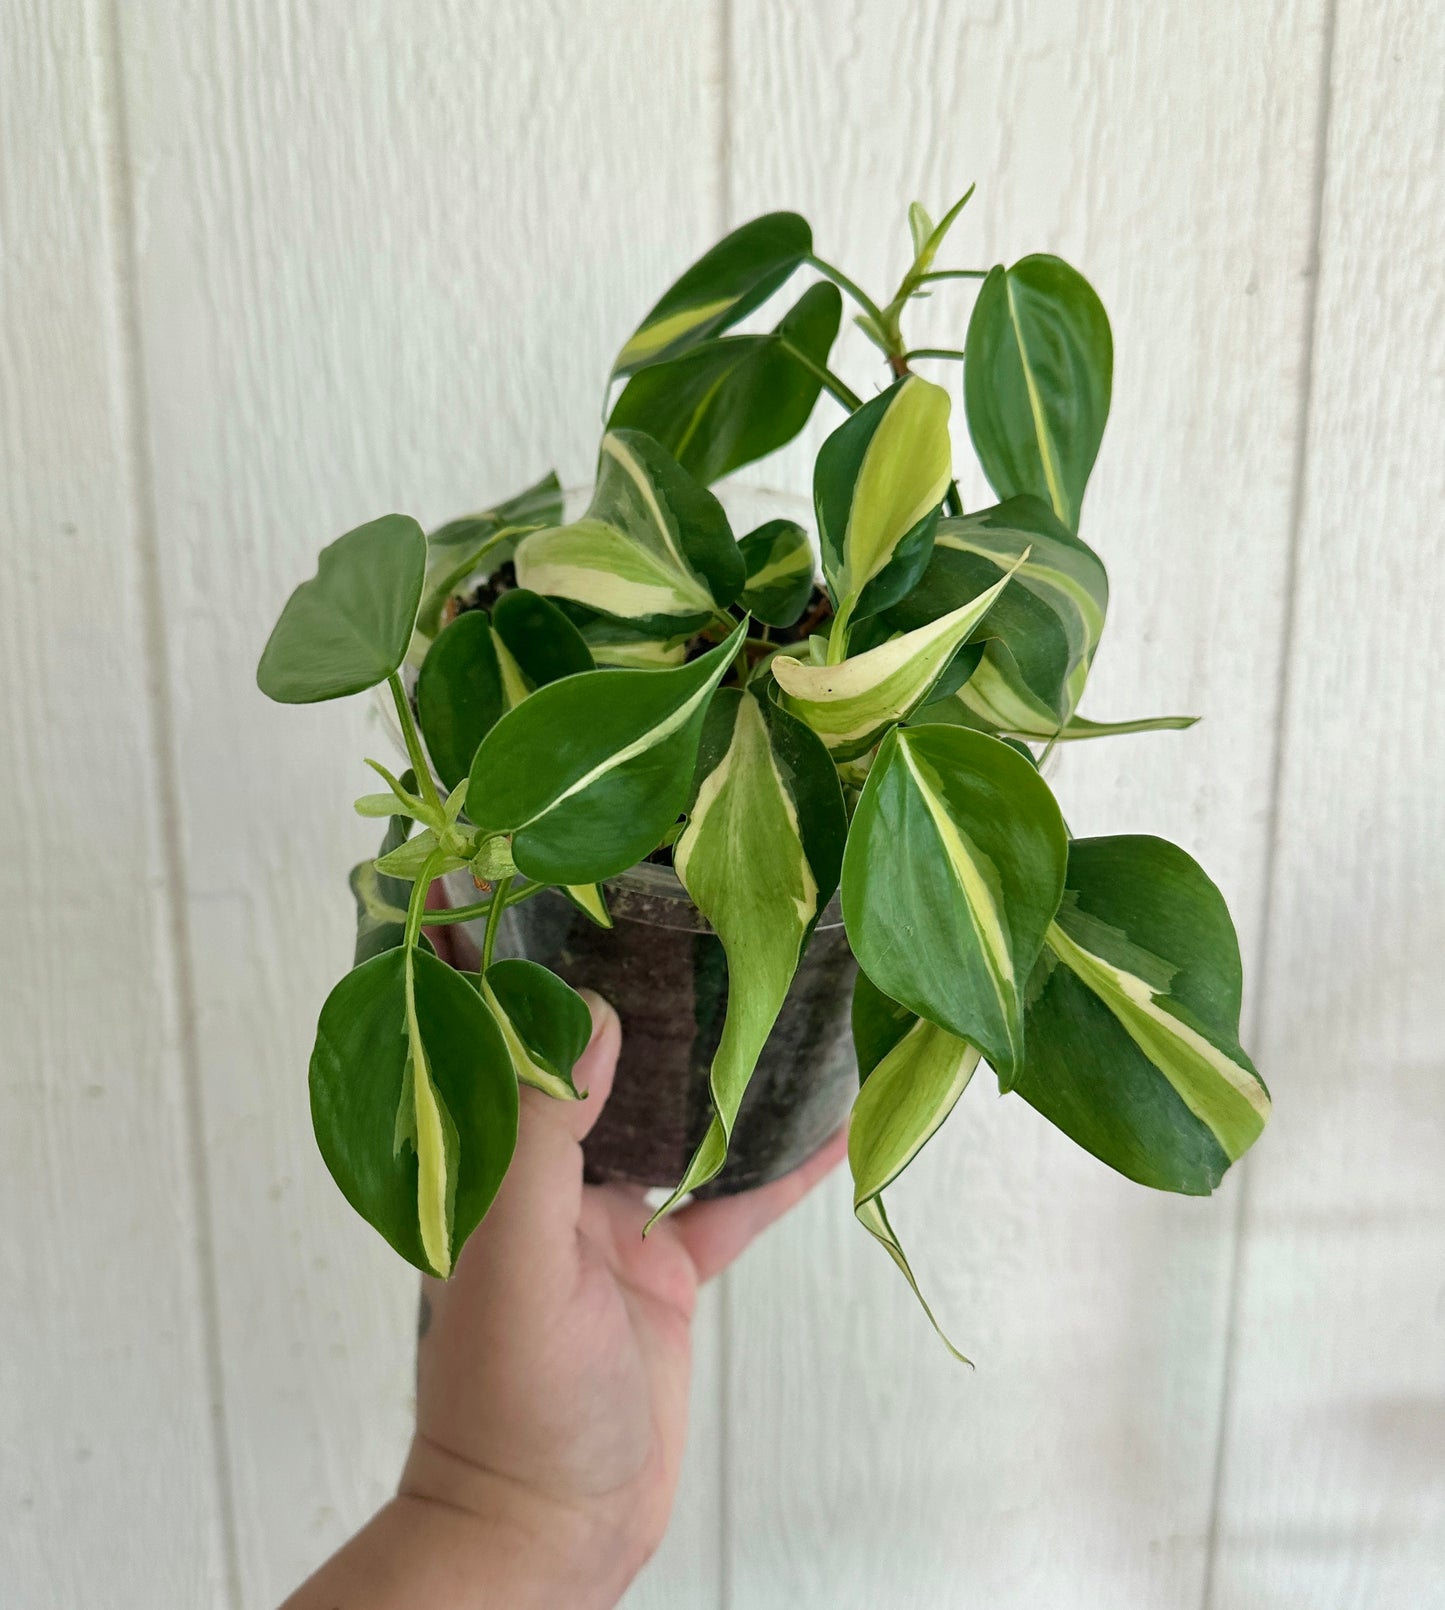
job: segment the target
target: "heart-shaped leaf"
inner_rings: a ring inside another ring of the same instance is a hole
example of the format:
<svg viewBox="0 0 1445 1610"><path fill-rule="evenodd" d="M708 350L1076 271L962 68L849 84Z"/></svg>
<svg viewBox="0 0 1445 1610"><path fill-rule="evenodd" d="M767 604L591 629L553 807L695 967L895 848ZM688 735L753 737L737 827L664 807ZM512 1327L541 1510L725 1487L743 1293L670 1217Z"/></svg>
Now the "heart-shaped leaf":
<svg viewBox="0 0 1445 1610"><path fill-rule="evenodd" d="M777 290L812 250L810 225L796 213L776 212L754 219L734 230L699 259L661 297L619 353L613 368L614 379L647 364L673 357L738 322Z"/></svg>
<svg viewBox="0 0 1445 1610"><path fill-rule="evenodd" d="M819 741L799 722L751 694L725 688L715 697L703 735L696 794L687 823L674 848L674 865L686 891L721 939L728 965L727 1009L721 1039L709 1073L714 1117L681 1182L660 1213L715 1176L725 1163L732 1128L747 1084L791 985L802 949L837 882L847 821L835 767Z"/></svg>
<svg viewBox="0 0 1445 1610"><path fill-rule="evenodd" d="M501 670L489 620L483 611L468 611L456 617L432 643L419 673L416 692L418 721L437 775L450 790L468 775L478 744L508 707L503 691Z"/></svg>
<svg viewBox="0 0 1445 1610"><path fill-rule="evenodd" d="M1064 897L1029 985L1025 1053L1012 1088L1080 1145L1129 1178L1159 1189L1206 1195L1260 1134L1271 1111L1268 1091L1237 1040L1243 978L1236 936L1223 897L1201 868L1184 851L1153 836L1118 836L1075 841L1070 847Z"/></svg>
<svg viewBox="0 0 1445 1610"><path fill-rule="evenodd" d="M416 520L394 513L347 532L320 552L316 577L301 584L287 602L262 653L257 672L258 686L269 698L288 704L319 702L363 691L385 681L401 664L407 652L420 600L426 561L426 541Z"/></svg>
<svg viewBox="0 0 1445 1610"><path fill-rule="evenodd" d="M571 1071L588 1045L592 1029L591 1013L581 996L548 968L521 958L495 962L478 985L502 1033L517 1079L558 1099L579 1100L585 1093L576 1090Z"/></svg>
<svg viewBox="0 0 1445 1610"><path fill-rule="evenodd" d="M815 561L804 528L791 520L779 519L767 522L740 539L739 545L746 567L746 580L739 604L763 624L779 628L791 627L802 615L814 588Z"/></svg>
<svg viewBox="0 0 1445 1610"><path fill-rule="evenodd" d="M835 665L816 665L782 654L771 662L772 674L783 694L784 705L816 732L839 760L854 757L870 749L890 725L904 720L925 701L965 640L978 628L1010 581L1011 571L996 579L983 593L936 620Z"/></svg>
<svg viewBox="0 0 1445 1610"><path fill-rule="evenodd" d="M1012 1076L1023 1052L1023 989L1060 901L1067 853L1065 826L1051 792L1031 763L1003 742L960 727L924 726L894 729L884 738L854 814L842 871L843 907L850 942L860 964L878 988L908 1009L977 1046L1001 1075Z"/></svg>
<svg viewBox="0 0 1445 1610"><path fill-rule="evenodd" d="M881 1191L893 1183L943 1123L968 1084L980 1059L976 1048L887 998L861 970L855 984L852 1015L853 1033L862 1086L849 1123L848 1156L854 1182L854 1214L890 1254L946 1346L963 1362L968 1362L947 1338L923 1295L884 1207Z"/></svg>
<svg viewBox="0 0 1445 1610"><path fill-rule="evenodd" d="M539 531L523 539L516 553L516 576L523 587L623 619L685 632L695 631L739 595L745 578L744 565L721 504L652 439L639 431L610 431L603 439L593 497L585 516L571 524Z"/></svg>
<svg viewBox="0 0 1445 1610"><path fill-rule="evenodd" d="M512 1156L517 1134L517 1085L502 1037L482 998L463 977L424 950L390 949L361 964L336 984L322 1009L310 1069L311 1111L324 1162L349 1202L402 1256L424 1272L448 1275L465 1241L490 1206Z"/></svg>
<svg viewBox="0 0 1445 1610"><path fill-rule="evenodd" d="M698 479L707 484L779 449L796 436L812 414L841 317L841 297L836 287L827 282L813 285L770 333L719 338L696 345L677 358L645 367L633 375L616 402L608 422L610 428L634 428L649 433Z"/></svg>
<svg viewBox="0 0 1445 1610"><path fill-rule="evenodd" d="M1027 493L1045 500L1070 531L1078 529L1080 506L1108 417L1112 378L1112 337L1103 305L1087 281L1060 258L1042 254L1024 258L1010 268L993 267L980 290L967 331L963 394L971 438L987 477L1001 500Z"/></svg>
<svg viewBox="0 0 1445 1610"><path fill-rule="evenodd" d="M948 393L916 376L907 376L857 410L822 445L815 465L814 494L824 572L836 610L834 640L843 645L851 622L895 604L915 583L928 562L939 506L950 481L951 467Z"/></svg>
<svg viewBox="0 0 1445 1610"><path fill-rule="evenodd" d="M515 864L526 875L548 883L593 883L621 872L653 851L685 806L707 705L741 644L747 626L742 622L724 643L692 662L672 671L595 671L569 677L543 688L501 719L483 742L473 762L468 793L468 814L482 832L511 834Z"/></svg>

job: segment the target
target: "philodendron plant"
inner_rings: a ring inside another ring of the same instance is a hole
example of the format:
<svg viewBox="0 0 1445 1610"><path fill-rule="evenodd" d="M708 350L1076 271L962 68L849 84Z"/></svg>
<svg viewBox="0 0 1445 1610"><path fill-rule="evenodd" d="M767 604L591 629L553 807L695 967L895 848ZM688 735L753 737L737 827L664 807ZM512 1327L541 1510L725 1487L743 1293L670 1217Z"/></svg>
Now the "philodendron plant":
<svg viewBox="0 0 1445 1610"><path fill-rule="evenodd" d="M309 1074L314 1122L323 1157L349 1202L412 1264L446 1277L505 1176L516 1137L519 1081L568 1102L590 1019L581 997L545 967L494 955L502 913L550 888L608 927L606 881L647 858L666 859L722 942L729 974L726 1019L711 1070L712 1121L665 1211L720 1172L745 1088L821 914L840 884L847 937L861 967L852 1010L861 1083L848 1135L856 1214L913 1282L882 1197L947 1116L980 1063L1070 1137L1127 1177L1167 1191L1207 1194L1264 1127L1270 1098L1238 1039L1242 969L1222 895L1188 854L1153 836L1072 839L1038 764L1056 743L1190 724L1182 717L1094 723L1076 711L1106 617L1105 567L1077 531L1110 400L1113 347L1101 301L1077 271L1048 254L981 271L933 267L962 201L938 223L911 207L912 259L892 300L880 305L813 251L809 225L791 212L756 218L721 241L669 288L620 351L590 505L568 522L555 475L496 507L425 534L413 519L391 514L339 537L286 605L261 658L257 680L272 699L301 704L387 687L411 766L355 806L389 821L379 855L352 872L359 921L355 963L323 1005ZM825 390L844 413L815 459L816 553L802 525L780 517L738 537L709 484L796 437ZM957 359L969 436L999 503L965 514L952 473L949 390L913 373L911 358ZM901 326L913 298L979 282L962 350L909 351ZM863 401L829 367L844 303L886 360L892 384ZM422 928L485 919L478 972L459 972L438 958ZM813 280L770 330L730 333L799 274ZM467 868L478 897L450 910L428 903L436 879Z"/></svg>

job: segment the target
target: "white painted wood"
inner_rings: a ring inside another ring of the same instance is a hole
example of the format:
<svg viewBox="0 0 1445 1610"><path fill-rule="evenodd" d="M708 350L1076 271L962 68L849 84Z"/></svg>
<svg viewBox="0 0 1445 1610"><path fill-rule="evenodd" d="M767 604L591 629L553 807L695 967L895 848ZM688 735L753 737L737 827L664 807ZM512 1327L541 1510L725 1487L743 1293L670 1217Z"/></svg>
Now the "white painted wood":
<svg viewBox="0 0 1445 1610"><path fill-rule="evenodd" d="M793 203L813 218L820 250L886 293L907 260L906 202L919 195L937 214L975 178L980 186L946 259L962 267L1056 249L1091 275L1113 316L1117 351L1114 413L1084 513L1084 532L1110 564L1112 619L1085 708L1101 717L1185 709L1207 718L1198 730L1070 750L1058 778L1076 832L1157 830L1198 854L1232 901L1249 965L1257 963L1305 309L1322 6L988 7L977 4L794 6L779 0L737 0L732 14L732 214ZM971 1375L948 1361L886 1259L851 1222L842 1179L734 1277L730 1342L729 1601L736 1606L1197 1606L1203 1588L1236 1217L1232 1188L1210 1203L1156 1197L1107 1173L1016 1100L997 1101L982 1078L895 1195L896 1219L939 1310L980 1367ZM947 286L926 306L916 343L961 346L971 292ZM856 385L880 381L857 341L843 365ZM758 473L798 475L799 453Z"/></svg>
<svg viewBox="0 0 1445 1610"><path fill-rule="evenodd" d="M664 3L592 5L583 27L571 5L438 3L290 8L238 1L230 6L155 4L125 13L126 85L134 103L147 386L167 615L201 1036L205 1129L222 1285L222 1353L245 1602L272 1603L362 1519L394 1483L410 1416L414 1279L346 1207L314 1151L304 1078L316 1011L351 949L346 867L373 847L374 830L350 816L349 799L369 786L360 758L385 746L362 703L303 710L269 707L253 687L254 662L277 608L332 535L392 507L434 522L520 488L552 464L572 483L590 474L602 384L612 352L665 278L709 242L716 219L715 36L687 11ZM703 1329L693 1478L669 1545L634 1604L679 1604L716 1576L716 1461L708 1328Z"/></svg>
<svg viewBox="0 0 1445 1610"><path fill-rule="evenodd" d="M1445 751L1437 692L1445 675L1445 601L1439 511L1445 500L1445 181L1445 125L1438 88L1445 73L1445 36L1434 8L1340 1L1333 71L1295 621L1290 659L1263 1043L1277 1104L1278 1143L1261 1152L1250 1182L1212 1610L1373 1610L1445 1605L1445 1042L1438 959L1445 946Z"/></svg>
<svg viewBox="0 0 1445 1610"><path fill-rule="evenodd" d="M6 693L0 723L0 766L8 799L7 849L0 863L0 1586L6 1608L226 1604L195 1198L188 1159L181 1021L163 844L163 777L154 742L143 492L131 453L123 148L105 22L89 8L24 3L0 7L0 663Z"/></svg>

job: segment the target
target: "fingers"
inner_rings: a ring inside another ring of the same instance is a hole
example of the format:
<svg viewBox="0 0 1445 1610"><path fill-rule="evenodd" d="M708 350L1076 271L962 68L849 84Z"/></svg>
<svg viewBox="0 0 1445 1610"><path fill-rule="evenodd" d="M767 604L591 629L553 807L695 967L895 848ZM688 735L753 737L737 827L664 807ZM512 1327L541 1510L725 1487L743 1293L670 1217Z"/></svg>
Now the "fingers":
<svg viewBox="0 0 1445 1610"><path fill-rule="evenodd" d="M845 1155L847 1142L846 1129L841 1129L823 1148L794 1171L759 1189L733 1196L692 1203L671 1216L670 1226L693 1260L699 1281L707 1281L722 1271L761 1233L805 1196Z"/></svg>
<svg viewBox="0 0 1445 1610"><path fill-rule="evenodd" d="M621 1042L621 1027L616 1011L603 997L590 990L581 990L592 1016L592 1034L588 1045L573 1070L573 1083L587 1095L580 1101L559 1101L534 1090L524 1089L521 1096L533 1098L530 1105L539 1116L564 1127L573 1142L580 1142L594 1126L612 1088Z"/></svg>

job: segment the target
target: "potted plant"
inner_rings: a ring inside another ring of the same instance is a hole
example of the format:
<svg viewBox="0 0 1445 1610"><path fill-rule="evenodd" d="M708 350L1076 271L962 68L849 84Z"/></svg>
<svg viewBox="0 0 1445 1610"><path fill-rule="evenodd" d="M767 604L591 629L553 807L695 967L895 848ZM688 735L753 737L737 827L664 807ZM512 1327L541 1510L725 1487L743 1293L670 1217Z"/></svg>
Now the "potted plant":
<svg viewBox="0 0 1445 1610"><path fill-rule="evenodd" d="M351 874L359 914L355 962L322 1006L309 1079L322 1156L349 1201L410 1263L444 1277L504 1178L516 1136L519 1081L566 1102L590 1017L573 984L595 984L619 1005L628 1034L614 1098L588 1158L594 1173L675 1187L659 1214L691 1191L743 1188L797 1163L849 1112L855 1213L913 1281L881 1196L942 1123L983 1058L1008 1089L1114 1169L1158 1189L1207 1194L1264 1127L1270 1098L1237 1038L1242 975L1235 933L1219 891L1185 852L1150 836L1072 840L1039 766L1057 743L1190 723L1178 717L1100 725L1076 711L1106 616L1105 566L1076 533L1109 405L1113 354L1107 316L1087 281L1053 255L974 272L933 266L967 195L936 224L914 204L911 265L885 305L817 255L802 217L771 213L730 233L669 288L622 348L590 504L568 521L554 475L495 508L425 534L413 519L391 514L338 538L287 603L259 661L258 684L274 700L305 703L386 688L410 765L355 808L389 820L380 853ZM913 298L970 278L979 281L962 351L928 350L960 361L967 429L998 504L965 514L952 475L948 391L912 373L901 324ZM709 485L793 439L825 391L844 413L815 460L816 553L801 523L777 517L738 537ZM892 372L888 388L861 400L829 369L844 293ZM814 280L770 330L729 333L798 274ZM476 940L457 967L442 961L422 930L462 923Z"/></svg>

